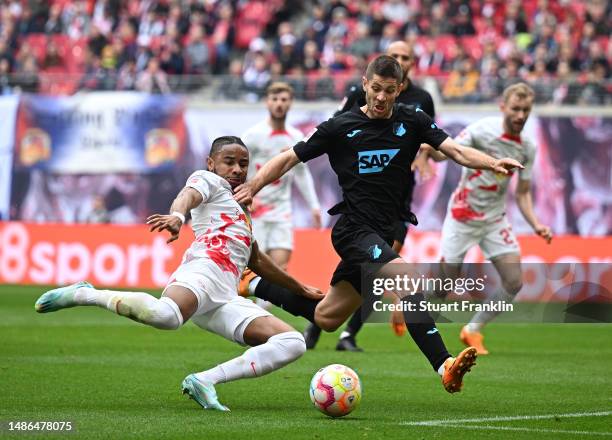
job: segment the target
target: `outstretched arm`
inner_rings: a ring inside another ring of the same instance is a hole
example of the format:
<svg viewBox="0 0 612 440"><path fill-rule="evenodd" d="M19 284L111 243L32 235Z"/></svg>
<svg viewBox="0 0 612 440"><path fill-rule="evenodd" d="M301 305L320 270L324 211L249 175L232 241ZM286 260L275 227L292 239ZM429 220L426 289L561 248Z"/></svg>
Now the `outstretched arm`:
<svg viewBox="0 0 612 440"><path fill-rule="evenodd" d="M298 295L317 300L323 298L324 294L320 290L313 287L306 286L302 284L286 272L281 269L270 257L259 249L257 242L254 242L248 266L255 273L269 282L284 287Z"/></svg>
<svg viewBox="0 0 612 440"><path fill-rule="evenodd" d="M514 168L524 168L519 162L513 159L509 158L496 159L480 151L470 147L466 147L460 144L448 136L439 146L439 150L451 159L463 166L474 169L480 169L489 170L506 175Z"/></svg>
<svg viewBox="0 0 612 440"><path fill-rule="evenodd" d="M236 188L234 198L239 203L247 205L251 203L253 196L257 194L263 187L283 176L300 161L292 148L272 158L262 167L251 180L241 185Z"/></svg>
<svg viewBox="0 0 612 440"><path fill-rule="evenodd" d="M523 216L533 229L536 234L544 239L548 243L550 243L552 239L552 233L550 227L545 225L540 224L536 217L534 212L531 191L531 184L530 180L524 180L520 179L518 183L516 193L517 204Z"/></svg>
<svg viewBox="0 0 612 440"><path fill-rule="evenodd" d="M146 219L146 224L151 225L150 232L167 230L170 234L170 238L166 241L169 243L178 239L181 226L183 225L185 217L188 212L202 203L203 198L199 191L190 187L184 187L174 200L171 206L169 215L153 214Z"/></svg>

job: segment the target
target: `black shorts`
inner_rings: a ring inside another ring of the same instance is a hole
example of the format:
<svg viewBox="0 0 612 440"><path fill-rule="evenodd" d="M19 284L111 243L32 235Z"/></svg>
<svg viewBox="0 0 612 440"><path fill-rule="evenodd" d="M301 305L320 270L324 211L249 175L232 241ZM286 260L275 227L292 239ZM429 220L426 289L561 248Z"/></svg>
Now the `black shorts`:
<svg viewBox="0 0 612 440"><path fill-rule="evenodd" d="M370 226L351 222L344 214L338 221L332 230L332 243L341 260L333 274L330 284L334 285L343 280L348 281L360 294L362 282L362 265L367 263L374 264L384 264L400 257L392 248L393 236L383 237Z"/></svg>
<svg viewBox="0 0 612 440"><path fill-rule="evenodd" d="M408 223L401 220L399 220L395 222L395 226L394 230L393 239L403 245L404 242L408 232Z"/></svg>

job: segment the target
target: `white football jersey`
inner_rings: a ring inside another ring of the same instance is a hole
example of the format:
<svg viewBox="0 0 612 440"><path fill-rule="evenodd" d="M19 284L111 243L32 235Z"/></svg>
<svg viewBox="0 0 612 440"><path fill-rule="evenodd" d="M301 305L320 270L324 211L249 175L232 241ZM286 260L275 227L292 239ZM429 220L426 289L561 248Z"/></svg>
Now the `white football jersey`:
<svg viewBox="0 0 612 440"><path fill-rule="evenodd" d="M186 263L195 258L203 258L214 262L219 269L222 277L226 278L229 285L236 284L250 258L252 240L253 242L251 223L248 213L234 200L230 184L220 176L205 170L195 171L188 179L185 186L196 189L203 197L202 203L197 207L191 210L192 226L196 239L185 253L182 263Z"/></svg>
<svg viewBox="0 0 612 440"><path fill-rule="evenodd" d="M255 196L251 212L252 217L262 221L279 222L291 222L291 186L295 178L298 189L308 204L313 209L319 209L319 204L311 174L305 164L299 163L289 172L276 181L266 186ZM291 148L304 137L300 130L286 124L286 130L278 131L273 130L268 121L264 120L247 130L241 137L249 150L250 155L249 178L253 177L264 164L277 155Z"/></svg>
<svg viewBox="0 0 612 440"><path fill-rule="evenodd" d="M458 221L467 223L490 222L498 221L505 213L506 209L505 203L508 186L511 178L515 171L505 175L486 170L476 170L463 167L460 181L449 201L447 215ZM459 134L455 140L462 145L474 148L486 153L497 159L508 157L516 160L523 165L525 169L519 170L519 179L524 180L531 180L536 148L534 143L530 139L514 137L504 132L502 117L486 117L468 126Z"/></svg>

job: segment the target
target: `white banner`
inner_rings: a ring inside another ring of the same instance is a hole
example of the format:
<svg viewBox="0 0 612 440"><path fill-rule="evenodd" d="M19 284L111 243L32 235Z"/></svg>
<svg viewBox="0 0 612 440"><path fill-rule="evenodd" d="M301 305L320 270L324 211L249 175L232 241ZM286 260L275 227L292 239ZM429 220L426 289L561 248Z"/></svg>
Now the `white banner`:
<svg viewBox="0 0 612 440"><path fill-rule="evenodd" d="M4 96L0 97L0 189L0 220L8 220L9 214L13 158L15 120L19 98L16 94L13 96Z"/></svg>

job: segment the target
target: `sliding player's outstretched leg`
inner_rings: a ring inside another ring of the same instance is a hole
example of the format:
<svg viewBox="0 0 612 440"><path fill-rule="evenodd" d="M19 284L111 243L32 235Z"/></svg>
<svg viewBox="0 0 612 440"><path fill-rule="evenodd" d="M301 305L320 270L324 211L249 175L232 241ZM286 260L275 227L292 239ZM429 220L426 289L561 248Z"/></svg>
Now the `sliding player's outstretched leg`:
<svg viewBox="0 0 612 440"><path fill-rule="evenodd" d="M56 311L61 309L74 307L80 304L75 301L75 295L79 288L87 287L88 288L94 288L91 284L85 281L83 281L67 286L58 288L48 291L38 298L35 304L35 310L39 313L47 313Z"/></svg>
<svg viewBox="0 0 612 440"><path fill-rule="evenodd" d="M133 320L159 329L170 330L178 329L195 311L197 307L197 299L188 289L178 286L169 287L159 299L145 292L131 292L96 289L89 283L83 281L71 285L51 290L42 295L35 303L35 310L40 313L47 313L78 306L97 306Z"/></svg>

